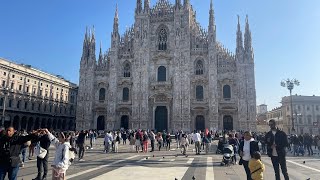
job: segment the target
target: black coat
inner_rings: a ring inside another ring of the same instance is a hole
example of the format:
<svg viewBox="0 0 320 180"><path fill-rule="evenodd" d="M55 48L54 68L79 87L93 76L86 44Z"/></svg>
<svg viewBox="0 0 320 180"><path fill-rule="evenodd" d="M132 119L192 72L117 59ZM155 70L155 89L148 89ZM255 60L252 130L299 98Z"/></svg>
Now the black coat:
<svg viewBox="0 0 320 180"><path fill-rule="evenodd" d="M251 157L253 156L254 152L259 151L259 146L257 141L251 141L250 144L250 153ZM239 155L241 150L243 153L244 142L244 140L240 142L239 149Z"/></svg>
<svg viewBox="0 0 320 180"><path fill-rule="evenodd" d="M288 147L288 138L285 132L281 131L282 130L277 130L275 135L273 135L272 131L270 131L266 134L265 139L266 137L267 149L267 153L270 158L272 155L272 150L271 146L273 145L273 141L274 143L275 141L276 149L278 156L285 156L286 154L286 149L284 148Z"/></svg>
<svg viewBox="0 0 320 180"><path fill-rule="evenodd" d="M22 136L14 135L14 136L10 138L6 136L2 136L0 139L0 167L16 167L18 166L20 162L20 158L19 156L21 148L22 145L28 141L32 140L37 139L37 136L32 134L26 136Z"/></svg>

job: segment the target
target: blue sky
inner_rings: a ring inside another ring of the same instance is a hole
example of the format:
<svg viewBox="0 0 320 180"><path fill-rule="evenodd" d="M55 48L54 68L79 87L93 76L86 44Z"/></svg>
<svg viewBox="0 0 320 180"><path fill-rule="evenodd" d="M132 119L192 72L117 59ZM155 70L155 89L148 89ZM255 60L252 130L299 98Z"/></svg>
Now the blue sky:
<svg viewBox="0 0 320 180"><path fill-rule="evenodd" d="M240 15L243 30L244 26L245 15L248 14L252 33L255 56L256 87L258 104L265 103L272 108L278 106L282 96L288 95L288 91L280 86L280 80L287 78L297 78L302 84L294 89L294 94L311 95L320 95L320 86L318 78L320 74L320 1L316 0L269 0L265 1L251 0L214 0L214 5L217 30L217 39L234 53L236 42L237 13ZM0 56L21 63L30 64L35 67L54 74L62 75L73 82L78 83L79 73L79 64L82 51L82 43L86 26L95 26L97 43L102 42L103 50L107 50L110 45L110 36L112 29L113 19L116 2L119 7L120 31L124 32L127 26L131 26L134 21L135 0L58 0L54 1L44 0L22 1L16 0L4 1L0 2ZM208 13L210 0L190 0L197 13L197 19L203 27L208 28ZM156 0L151 0L151 5L155 4ZM170 0L173 4L175 0Z"/></svg>

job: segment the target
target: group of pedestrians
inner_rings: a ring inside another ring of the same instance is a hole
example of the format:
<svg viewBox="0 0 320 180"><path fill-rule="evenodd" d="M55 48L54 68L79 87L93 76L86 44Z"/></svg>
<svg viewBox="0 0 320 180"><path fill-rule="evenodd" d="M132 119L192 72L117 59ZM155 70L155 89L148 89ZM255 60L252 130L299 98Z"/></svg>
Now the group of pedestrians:
<svg viewBox="0 0 320 180"><path fill-rule="evenodd" d="M41 129L35 130L28 134L27 135L24 131L16 132L13 127L8 127L8 128L0 132L0 180L4 180L7 175L9 180L16 180L18 173L20 167L23 167L23 162L25 159L26 150L31 144L35 144L35 153L37 156L37 167L38 171L37 176L32 180L46 180L48 172L48 158L50 153L49 150L50 144L54 145L56 149L53 161L51 166L52 168L52 180L61 180L65 179L65 175L67 170L70 165L71 155L74 150L71 146L69 141L70 139L70 134L62 132L54 135L46 129ZM20 155L21 153L23 157L21 162Z"/></svg>

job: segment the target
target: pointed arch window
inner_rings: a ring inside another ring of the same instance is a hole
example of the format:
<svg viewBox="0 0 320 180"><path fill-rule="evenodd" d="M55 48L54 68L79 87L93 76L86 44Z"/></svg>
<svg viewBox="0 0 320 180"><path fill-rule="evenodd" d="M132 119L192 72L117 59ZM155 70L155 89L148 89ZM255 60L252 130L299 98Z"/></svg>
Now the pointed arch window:
<svg viewBox="0 0 320 180"><path fill-rule="evenodd" d="M165 28L161 28L158 35L158 50L167 50L167 32Z"/></svg>
<svg viewBox="0 0 320 180"><path fill-rule="evenodd" d="M228 85L224 85L223 88L223 98L227 100L231 99L231 87Z"/></svg>
<svg viewBox="0 0 320 180"><path fill-rule="evenodd" d="M158 80L159 82L164 81L166 81L166 68L164 66L160 66L158 69Z"/></svg>
<svg viewBox="0 0 320 180"><path fill-rule="evenodd" d="M203 92L203 86L199 85L197 86L196 87L196 100L199 101L203 101L204 97Z"/></svg>
<svg viewBox="0 0 320 180"><path fill-rule="evenodd" d="M123 88L123 94L122 98L124 102L130 101L129 100L129 88L125 87L127 88Z"/></svg>
<svg viewBox="0 0 320 180"><path fill-rule="evenodd" d="M105 99L105 88L100 88L99 93L99 101L104 101Z"/></svg>
<svg viewBox="0 0 320 180"><path fill-rule="evenodd" d="M198 60L196 61L195 74L198 75L202 75L204 72L204 65L202 60Z"/></svg>
<svg viewBox="0 0 320 180"><path fill-rule="evenodd" d="M131 75L131 67L129 63L125 63L123 71L124 77L130 77Z"/></svg>

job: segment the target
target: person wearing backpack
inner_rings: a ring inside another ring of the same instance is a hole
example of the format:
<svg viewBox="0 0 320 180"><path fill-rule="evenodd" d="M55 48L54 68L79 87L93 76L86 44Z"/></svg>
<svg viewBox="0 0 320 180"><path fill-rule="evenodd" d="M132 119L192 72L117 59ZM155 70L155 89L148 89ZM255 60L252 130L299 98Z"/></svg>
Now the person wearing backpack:
<svg viewBox="0 0 320 180"><path fill-rule="evenodd" d="M142 132L143 134L143 152L146 153L148 152L148 142L149 138L147 133L148 132L143 130Z"/></svg>
<svg viewBox="0 0 320 180"><path fill-rule="evenodd" d="M70 150L71 146L69 142L69 134L62 132L59 133L58 138L57 138L51 134L48 130L49 129L44 129L45 132L48 136L51 142L55 147L56 149L53 162L52 165L52 180L65 180L66 178L66 172L70 165L74 157L70 157L72 153Z"/></svg>

